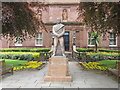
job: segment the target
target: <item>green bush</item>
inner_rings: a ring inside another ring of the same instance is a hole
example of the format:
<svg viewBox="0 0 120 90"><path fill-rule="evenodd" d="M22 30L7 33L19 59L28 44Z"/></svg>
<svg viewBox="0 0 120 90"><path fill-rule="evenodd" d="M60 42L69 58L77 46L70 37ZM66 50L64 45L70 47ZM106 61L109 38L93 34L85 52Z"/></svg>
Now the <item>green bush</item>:
<svg viewBox="0 0 120 90"><path fill-rule="evenodd" d="M103 52L94 53L90 52L92 53L88 53L85 55L95 55L93 56L100 55L114 55L112 56L116 55L119 56L120 54L120 53L115 53Z"/></svg>
<svg viewBox="0 0 120 90"><path fill-rule="evenodd" d="M16 55L12 55L11 58L8 59L14 59L12 60L17 59L21 56L18 54L14 54Z"/></svg>
<svg viewBox="0 0 120 90"><path fill-rule="evenodd" d="M120 50L115 50L103 49L99 49L100 52L113 52L120 53Z"/></svg>
<svg viewBox="0 0 120 90"><path fill-rule="evenodd" d="M51 50L48 48L37 48L35 49L0 49L0 52L47 52Z"/></svg>
<svg viewBox="0 0 120 90"><path fill-rule="evenodd" d="M0 58L5 59L9 59L11 57L8 55L4 54L0 54Z"/></svg>
<svg viewBox="0 0 120 90"><path fill-rule="evenodd" d="M30 52L3 52L5 53L1 52L0 53L0 58L3 59L11 59L16 60L14 59L23 60L32 60L37 58L35 57L34 59L35 54L37 57L38 58L40 58L40 53Z"/></svg>
<svg viewBox="0 0 120 90"><path fill-rule="evenodd" d="M77 48L77 51L80 52L94 52L95 50L96 49L91 49L81 48ZM120 53L120 50L115 50L103 49L98 49L99 52L111 52Z"/></svg>
<svg viewBox="0 0 120 90"><path fill-rule="evenodd" d="M20 52L30 52L30 49L19 49Z"/></svg>
<svg viewBox="0 0 120 90"><path fill-rule="evenodd" d="M23 59L21 57L20 60L22 59L23 60L31 60L34 59L32 54L24 54L23 57L24 55Z"/></svg>
<svg viewBox="0 0 120 90"><path fill-rule="evenodd" d="M51 51L49 50L51 49L47 48L40 49L42 48L38 49L31 49L30 52L46 52Z"/></svg>
<svg viewBox="0 0 120 90"><path fill-rule="evenodd" d="M95 50L93 49L89 49L81 48L77 48L77 51L80 52L93 52Z"/></svg>

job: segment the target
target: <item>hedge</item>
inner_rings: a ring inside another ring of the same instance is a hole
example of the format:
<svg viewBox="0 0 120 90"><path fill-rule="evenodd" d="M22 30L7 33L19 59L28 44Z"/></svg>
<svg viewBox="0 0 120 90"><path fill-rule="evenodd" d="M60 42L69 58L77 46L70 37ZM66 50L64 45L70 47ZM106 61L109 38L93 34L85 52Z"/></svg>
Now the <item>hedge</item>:
<svg viewBox="0 0 120 90"><path fill-rule="evenodd" d="M0 49L0 52L47 52L51 50L48 48L36 48L34 49Z"/></svg>
<svg viewBox="0 0 120 90"><path fill-rule="evenodd" d="M93 52L95 50L93 49L89 49L81 48L77 48L77 51L80 52Z"/></svg>
<svg viewBox="0 0 120 90"><path fill-rule="evenodd" d="M120 50L115 50L103 49L99 49L100 52L113 52L120 53Z"/></svg>
<svg viewBox="0 0 120 90"><path fill-rule="evenodd" d="M70 25L68 24L79 25L83 25L85 23L81 22L60 22L63 24L67 24ZM57 23L55 22L49 22L44 24L48 25L53 25Z"/></svg>
<svg viewBox="0 0 120 90"><path fill-rule="evenodd" d="M0 58L3 59L10 59L17 60L15 59L22 60L31 60L35 59L40 58L40 53L30 52L3 52L5 53L1 52L0 53Z"/></svg>
<svg viewBox="0 0 120 90"><path fill-rule="evenodd" d="M91 49L81 48L77 48L77 51L80 52L94 52L95 50L96 49ZM99 52L111 52L120 53L120 50L115 50L103 49L98 49Z"/></svg>
<svg viewBox="0 0 120 90"><path fill-rule="evenodd" d="M92 53L94 52L90 52L85 55L96 55L94 56L99 55L111 55L115 56L115 55L119 56L120 54L120 53L114 53L104 52Z"/></svg>

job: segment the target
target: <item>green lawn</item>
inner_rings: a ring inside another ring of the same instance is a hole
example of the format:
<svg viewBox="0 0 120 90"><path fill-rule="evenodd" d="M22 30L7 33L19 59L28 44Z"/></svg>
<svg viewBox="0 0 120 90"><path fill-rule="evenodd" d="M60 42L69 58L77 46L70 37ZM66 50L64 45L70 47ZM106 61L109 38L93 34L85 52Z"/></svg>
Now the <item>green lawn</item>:
<svg viewBox="0 0 120 90"><path fill-rule="evenodd" d="M110 67L114 69L115 67L116 69L115 64L116 66L116 62L120 62L120 60L102 60L104 61L99 61L99 63L106 65L108 67Z"/></svg>
<svg viewBox="0 0 120 90"><path fill-rule="evenodd" d="M5 60L6 64L13 64L14 67L19 67L24 65L20 65L20 64L28 62L29 61L22 60L18 60L6 59L0 59L0 61Z"/></svg>

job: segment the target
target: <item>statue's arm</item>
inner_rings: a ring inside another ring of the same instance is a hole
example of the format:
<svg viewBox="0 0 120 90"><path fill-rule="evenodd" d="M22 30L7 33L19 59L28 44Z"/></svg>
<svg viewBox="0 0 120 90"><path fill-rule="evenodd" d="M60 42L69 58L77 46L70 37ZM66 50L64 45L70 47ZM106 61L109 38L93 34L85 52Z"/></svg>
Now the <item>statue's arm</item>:
<svg viewBox="0 0 120 90"><path fill-rule="evenodd" d="M56 33L54 29L54 26L52 30L54 35L56 36L60 35Z"/></svg>
<svg viewBox="0 0 120 90"><path fill-rule="evenodd" d="M59 37L63 36L65 32L65 28L63 26L63 31L57 36Z"/></svg>

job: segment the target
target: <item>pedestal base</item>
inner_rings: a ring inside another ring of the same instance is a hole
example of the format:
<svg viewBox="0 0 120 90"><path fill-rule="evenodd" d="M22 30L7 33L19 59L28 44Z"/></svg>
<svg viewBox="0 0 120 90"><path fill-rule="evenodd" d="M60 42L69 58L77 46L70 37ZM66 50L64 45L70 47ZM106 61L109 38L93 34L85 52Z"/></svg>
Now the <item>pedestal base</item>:
<svg viewBox="0 0 120 90"><path fill-rule="evenodd" d="M55 56L49 59L49 63L48 67L49 67L48 71L48 75L46 77L45 75L44 81L51 82L71 82L72 81L72 77L69 75L68 68L68 59L66 57L60 56Z"/></svg>
<svg viewBox="0 0 120 90"><path fill-rule="evenodd" d="M70 76L66 76L62 77L58 76L60 77L54 76L46 76L44 80L44 81L49 82L71 82L72 81L72 77Z"/></svg>

